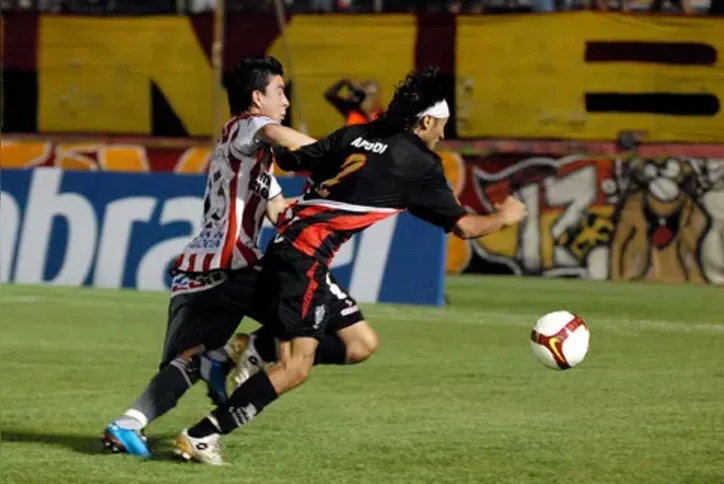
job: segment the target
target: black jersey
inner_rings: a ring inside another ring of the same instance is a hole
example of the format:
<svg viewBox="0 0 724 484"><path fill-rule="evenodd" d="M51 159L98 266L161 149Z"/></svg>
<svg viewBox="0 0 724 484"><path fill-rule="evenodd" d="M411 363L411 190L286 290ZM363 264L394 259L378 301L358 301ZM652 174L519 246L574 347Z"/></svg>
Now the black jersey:
<svg viewBox="0 0 724 484"><path fill-rule="evenodd" d="M279 164L284 170L310 171L310 186L303 196L282 216L278 230L280 236L292 243L298 250L327 264L341 245L356 233L383 219L404 210L449 232L466 212L457 201L445 177L439 156L427 148L420 138L409 132L386 133L381 122L346 127L315 143L280 155Z"/></svg>

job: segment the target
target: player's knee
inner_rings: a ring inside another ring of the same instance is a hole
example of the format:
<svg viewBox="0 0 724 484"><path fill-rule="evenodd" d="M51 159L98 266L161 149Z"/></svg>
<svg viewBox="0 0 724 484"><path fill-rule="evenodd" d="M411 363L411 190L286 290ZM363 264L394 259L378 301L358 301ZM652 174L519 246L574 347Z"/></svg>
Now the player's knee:
<svg viewBox="0 0 724 484"><path fill-rule="evenodd" d="M369 358L377 349L379 343L376 333L371 330L365 332L347 345L347 362L350 364L359 363Z"/></svg>
<svg viewBox="0 0 724 484"><path fill-rule="evenodd" d="M204 347L200 345L195 347L190 348L179 353L178 352L166 351L163 357L162 361L159 366L159 371L163 370L170 364L174 361L187 362L194 360L194 357L201 353Z"/></svg>
<svg viewBox="0 0 724 484"><path fill-rule="evenodd" d="M200 379L199 362L198 357L189 357L181 355L170 362L167 366L171 366L180 372L185 376L185 380L191 385L195 384Z"/></svg>

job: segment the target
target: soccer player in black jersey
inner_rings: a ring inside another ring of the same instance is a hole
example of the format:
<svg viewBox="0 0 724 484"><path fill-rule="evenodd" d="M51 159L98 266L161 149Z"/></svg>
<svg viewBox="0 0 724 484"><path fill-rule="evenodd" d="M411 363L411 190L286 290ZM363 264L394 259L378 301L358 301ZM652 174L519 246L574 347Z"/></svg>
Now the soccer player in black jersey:
<svg viewBox="0 0 724 484"><path fill-rule="evenodd" d="M254 297L261 308L267 308L261 319L279 341L278 362L248 378L230 397L196 425L181 433L175 443L175 451L186 458L206 462L204 452L219 453L219 435L228 433L252 419L281 395L305 382L313 365L317 346L324 337L330 317L329 304L334 296L329 281L329 264L339 247L353 235L381 220L404 210L462 238L475 238L520 222L526 215L525 205L510 196L489 215L468 214L457 201L446 180L440 160L433 150L442 137L449 112L435 68L408 75L399 87L385 114L379 120L366 124L346 127L317 142L283 154L279 161L282 168L310 172L312 188L286 210L278 226L278 234L265 253Z"/></svg>

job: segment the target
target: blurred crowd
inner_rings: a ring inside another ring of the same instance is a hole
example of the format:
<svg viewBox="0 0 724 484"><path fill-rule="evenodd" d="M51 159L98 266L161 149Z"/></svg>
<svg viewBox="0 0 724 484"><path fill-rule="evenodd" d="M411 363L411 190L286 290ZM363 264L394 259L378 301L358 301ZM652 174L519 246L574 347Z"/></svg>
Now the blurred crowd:
<svg viewBox="0 0 724 484"><path fill-rule="evenodd" d="M698 15L721 14L724 9L724 0L223 0L227 9L255 12L273 11L277 2L282 3L285 9L291 13L362 13L405 12L445 12L467 14L531 12L550 12L589 9L604 11L660 12ZM183 13L200 13L211 10L216 6L217 0L0 0L0 6L4 12L20 9L38 10L42 12L102 15L129 15Z"/></svg>

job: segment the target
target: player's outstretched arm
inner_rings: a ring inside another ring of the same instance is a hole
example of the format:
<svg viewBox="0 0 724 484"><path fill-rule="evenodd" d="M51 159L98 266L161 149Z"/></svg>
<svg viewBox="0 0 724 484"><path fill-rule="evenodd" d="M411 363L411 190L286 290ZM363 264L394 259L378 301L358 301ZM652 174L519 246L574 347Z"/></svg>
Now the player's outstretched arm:
<svg viewBox="0 0 724 484"><path fill-rule="evenodd" d="M475 238L486 235L506 227L521 222L527 215L527 210L524 204L514 197L510 196L501 204L495 204L495 212L488 215L481 215L469 214L465 215L459 219L453 228L453 233L457 236L464 239Z"/></svg>
<svg viewBox="0 0 724 484"><path fill-rule="evenodd" d="M524 219L527 213L525 205L517 199L510 196L501 204L494 204L495 213L483 215L467 213L457 200L444 175L441 163L437 162L422 177L419 190L408 207L411 214L426 221L442 228L447 232L451 232L460 238L467 239L480 237L517 223Z"/></svg>
<svg viewBox="0 0 724 484"><path fill-rule="evenodd" d="M264 141L274 146L279 146L290 149L294 149L317 142L314 138L293 129L277 124L267 124L258 131L258 137Z"/></svg>
<svg viewBox="0 0 724 484"><path fill-rule="evenodd" d="M336 145L346 128L342 128L316 142L299 147L298 149L293 147L282 151L277 161L278 166L285 171L312 171L315 165L326 159L330 152L332 146Z"/></svg>

